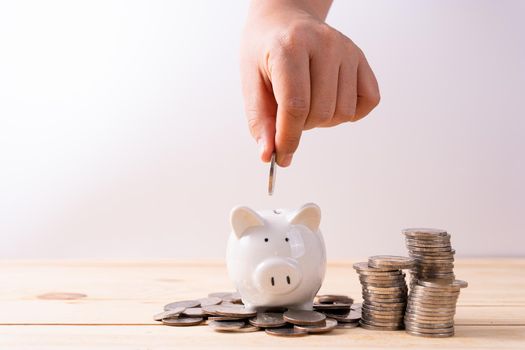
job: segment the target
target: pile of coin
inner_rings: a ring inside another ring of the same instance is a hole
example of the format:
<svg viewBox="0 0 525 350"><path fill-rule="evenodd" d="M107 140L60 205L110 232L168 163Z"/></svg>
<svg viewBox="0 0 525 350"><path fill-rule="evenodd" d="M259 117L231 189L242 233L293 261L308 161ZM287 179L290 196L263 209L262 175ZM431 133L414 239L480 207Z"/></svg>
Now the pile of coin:
<svg viewBox="0 0 525 350"><path fill-rule="evenodd" d="M298 310L289 310L285 308L273 308L258 312L246 309L242 303L241 296L237 293L223 292L225 293L212 293L206 298L178 301L165 305L164 311L154 316L154 320L170 326L189 326L206 324L217 332L251 332L263 330L269 335L292 337L318 333L326 333L336 329L345 329L358 327L361 316L361 304L353 304L353 299L344 295L319 295L314 299L314 311Z"/></svg>
<svg viewBox="0 0 525 350"><path fill-rule="evenodd" d="M454 268L454 257L455 251L451 248L450 235L446 230L426 228L412 228L401 231L405 235L406 243L410 257L414 258L415 264L411 272L410 293L405 318L405 328L409 334L428 337L449 337L454 335L454 317L460 289L468 286L467 282L455 279Z"/></svg>
<svg viewBox="0 0 525 350"><path fill-rule="evenodd" d="M407 301L407 293L408 289L405 279L405 273L401 270L413 268L414 262L411 258L396 256L374 256L369 258L367 262L360 262L353 265L358 274L362 287L363 304L362 305L362 317L360 321L361 327L373 330L397 330L405 328L403 320Z"/></svg>
<svg viewBox="0 0 525 350"><path fill-rule="evenodd" d="M451 248L450 235L444 230L424 228L412 228L401 231L404 235L407 248L409 252L409 256L413 258L416 263L411 272L411 287L417 284L417 280L422 279L441 279L451 281L455 281L455 276L453 271L454 265L454 257L455 251Z"/></svg>

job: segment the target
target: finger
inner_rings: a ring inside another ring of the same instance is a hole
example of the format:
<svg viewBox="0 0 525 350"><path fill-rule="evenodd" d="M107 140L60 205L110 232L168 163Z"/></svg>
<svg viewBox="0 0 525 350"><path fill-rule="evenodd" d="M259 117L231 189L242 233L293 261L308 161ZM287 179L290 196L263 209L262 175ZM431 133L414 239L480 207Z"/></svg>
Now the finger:
<svg viewBox="0 0 525 350"><path fill-rule="evenodd" d="M330 122L321 126L334 126L354 119L356 114L357 94L357 61L349 59L344 61L343 62L339 70L338 82L337 99L334 115Z"/></svg>
<svg viewBox="0 0 525 350"><path fill-rule="evenodd" d="M277 108L277 104L270 88L266 85L261 73L254 63L249 69L253 67L253 71L242 71L242 77L243 92L245 104L245 112L248 120L248 124L251 134L258 144L260 157L263 162L269 162L275 146L274 142L275 130L275 117Z"/></svg>
<svg viewBox="0 0 525 350"><path fill-rule="evenodd" d="M293 155L297 148L299 143L306 118L308 115L310 104L310 85L309 58L306 51L302 51L298 53L280 55L276 60L271 73L272 79L273 91L278 105L277 110L275 142L278 164L283 167L290 165Z"/></svg>
<svg viewBox="0 0 525 350"><path fill-rule="evenodd" d="M374 109L378 104L380 100L380 95L377 80L364 55L361 55L357 70L357 95L356 116L350 121L355 121L364 117Z"/></svg>
<svg viewBox="0 0 525 350"><path fill-rule="evenodd" d="M310 61L311 100L309 113L304 126L304 131L329 122L333 117L336 105L338 87L339 61L333 58L338 56L330 55L322 55L317 54Z"/></svg>

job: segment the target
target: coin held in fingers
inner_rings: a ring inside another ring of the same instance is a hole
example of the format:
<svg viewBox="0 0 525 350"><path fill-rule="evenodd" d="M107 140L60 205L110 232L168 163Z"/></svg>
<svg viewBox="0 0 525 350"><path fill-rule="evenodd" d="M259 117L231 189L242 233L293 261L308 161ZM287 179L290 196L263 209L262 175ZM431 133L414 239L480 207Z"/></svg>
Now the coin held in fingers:
<svg viewBox="0 0 525 350"><path fill-rule="evenodd" d="M269 174L268 187L268 195L272 196L275 188L276 172L276 168L275 164L276 160L276 156L275 152L274 152L271 159L270 166Z"/></svg>

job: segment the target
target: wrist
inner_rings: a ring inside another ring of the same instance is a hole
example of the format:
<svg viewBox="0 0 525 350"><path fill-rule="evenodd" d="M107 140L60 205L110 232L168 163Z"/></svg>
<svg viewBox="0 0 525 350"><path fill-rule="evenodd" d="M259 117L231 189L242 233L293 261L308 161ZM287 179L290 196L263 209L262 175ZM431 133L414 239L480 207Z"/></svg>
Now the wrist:
<svg viewBox="0 0 525 350"><path fill-rule="evenodd" d="M306 13L320 21L324 22L331 6L332 0L252 0L250 6L249 15L250 17L255 16L255 17L276 15L284 12L293 11Z"/></svg>

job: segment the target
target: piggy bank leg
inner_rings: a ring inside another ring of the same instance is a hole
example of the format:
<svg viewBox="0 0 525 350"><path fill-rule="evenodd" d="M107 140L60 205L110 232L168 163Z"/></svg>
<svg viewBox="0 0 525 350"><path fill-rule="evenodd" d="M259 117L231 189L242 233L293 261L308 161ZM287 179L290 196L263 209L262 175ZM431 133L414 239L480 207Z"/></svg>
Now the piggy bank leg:
<svg viewBox="0 0 525 350"><path fill-rule="evenodd" d="M309 301L304 303L290 306L289 309L300 310L305 310L312 311L313 309L313 301Z"/></svg>
<svg viewBox="0 0 525 350"><path fill-rule="evenodd" d="M249 311L251 312L256 311L258 311L258 308L251 303L247 302L248 303L244 303L244 308Z"/></svg>

